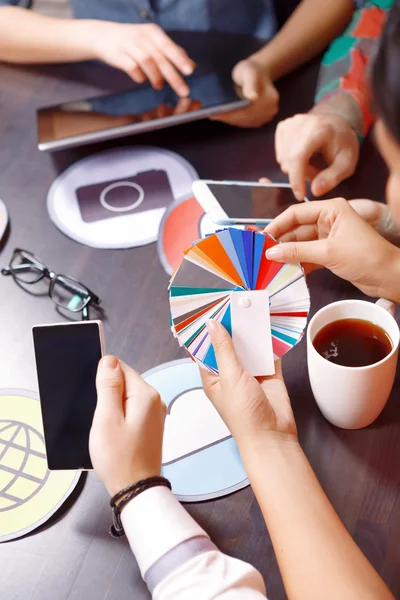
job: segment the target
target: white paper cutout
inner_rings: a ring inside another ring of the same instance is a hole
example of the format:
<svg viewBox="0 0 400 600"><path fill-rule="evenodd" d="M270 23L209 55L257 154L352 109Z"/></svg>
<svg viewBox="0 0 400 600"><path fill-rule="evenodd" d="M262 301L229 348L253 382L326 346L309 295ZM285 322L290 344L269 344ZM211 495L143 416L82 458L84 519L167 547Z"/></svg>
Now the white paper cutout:
<svg viewBox="0 0 400 600"><path fill-rule="evenodd" d="M210 446L221 442L231 436L230 432L214 407L207 397L202 388L196 388L184 392L171 402L168 408L168 413L166 418L162 454L162 464L165 465L182 459L187 456L201 451Z"/></svg>

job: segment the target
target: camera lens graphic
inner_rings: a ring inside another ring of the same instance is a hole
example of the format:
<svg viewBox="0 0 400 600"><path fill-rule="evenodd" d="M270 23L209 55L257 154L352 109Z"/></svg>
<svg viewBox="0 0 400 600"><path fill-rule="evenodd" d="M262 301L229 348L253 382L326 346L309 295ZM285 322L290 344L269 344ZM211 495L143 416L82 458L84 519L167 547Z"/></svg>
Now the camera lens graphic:
<svg viewBox="0 0 400 600"><path fill-rule="evenodd" d="M125 181L121 181L110 184L102 190L99 200L101 204L105 209L113 212L122 213L130 211L138 207L143 202L145 194L143 188L135 182ZM107 194L118 188L130 188L128 193L133 201L129 204L123 204L121 202L126 202L127 190L121 189L122 194L119 198L118 195L114 195L114 202L122 204L122 205L115 204L111 204L111 195L107 201Z"/></svg>

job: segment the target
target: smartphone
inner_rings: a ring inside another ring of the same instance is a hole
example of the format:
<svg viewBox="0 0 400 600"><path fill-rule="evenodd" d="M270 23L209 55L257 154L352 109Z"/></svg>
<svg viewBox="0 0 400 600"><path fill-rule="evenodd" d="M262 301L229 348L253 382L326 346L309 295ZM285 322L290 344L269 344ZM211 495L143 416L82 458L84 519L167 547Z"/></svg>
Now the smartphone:
<svg viewBox="0 0 400 600"><path fill-rule="evenodd" d="M298 204L289 183L265 183L234 181L195 180L192 185L192 189L196 198L213 222L224 225L237 224L251 224L263 226L267 224L293 204ZM305 197L303 201L309 201Z"/></svg>
<svg viewBox="0 0 400 600"><path fill-rule="evenodd" d="M180 98L166 82L161 90L155 90L147 83L140 85L134 85L129 89L116 93L64 103L59 105L41 108L37 114L38 150L57 150L99 141L155 130L205 118L216 114L228 112L248 106L250 102L242 97L233 82L230 71L225 73L201 69L196 69L195 73L186 80L191 94L186 98Z"/></svg>
<svg viewBox="0 0 400 600"><path fill-rule="evenodd" d="M36 326L32 329L42 416L48 466L49 470L88 470L93 469L89 452L89 435L97 400L97 395L95 383L98 364L104 352L104 335L101 321L84 321L77 323L63 323Z"/></svg>

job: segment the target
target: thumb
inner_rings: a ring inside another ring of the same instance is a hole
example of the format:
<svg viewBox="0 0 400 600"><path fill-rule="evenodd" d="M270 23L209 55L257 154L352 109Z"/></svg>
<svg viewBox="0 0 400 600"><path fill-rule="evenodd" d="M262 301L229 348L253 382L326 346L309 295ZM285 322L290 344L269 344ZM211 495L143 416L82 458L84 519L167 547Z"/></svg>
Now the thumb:
<svg viewBox="0 0 400 600"><path fill-rule="evenodd" d="M232 73L232 79L241 89L243 96L250 101L256 101L259 95L259 74L257 68L248 61L242 61L236 65Z"/></svg>
<svg viewBox="0 0 400 600"><path fill-rule="evenodd" d="M317 240L301 242L295 242L281 243L270 248L266 252L267 259L279 262L290 263L308 263L317 264L323 266L327 266L327 240Z"/></svg>
<svg viewBox="0 0 400 600"><path fill-rule="evenodd" d="M237 381L242 372L242 368L236 356L232 340L225 328L217 321L213 320L209 320L206 325L214 350L220 377L221 378L232 381Z"/></svg>
<svg viewBox="0 0 400 600"><path fill-rule="evenodd" d="M97 402L96 413L101 415L106 418L118 416L123 414L124 375L118 359L114 356L105 356L100 361L98 367L96 380L97 396Z"/></svg>

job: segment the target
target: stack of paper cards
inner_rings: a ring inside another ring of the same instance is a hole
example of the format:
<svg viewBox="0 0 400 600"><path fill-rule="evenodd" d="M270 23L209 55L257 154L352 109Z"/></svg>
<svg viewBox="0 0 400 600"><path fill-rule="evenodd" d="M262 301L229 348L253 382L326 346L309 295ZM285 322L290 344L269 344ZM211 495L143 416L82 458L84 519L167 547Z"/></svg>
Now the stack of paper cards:
<svg viewBox="0 0 400 600"><path fill-rule="evenodd" d="M206 322L211 319L221 322L232 337L236 352L243 367L255 376L274 374L274 361L282 356L300 340L306 325L310 304L310 298L303 270L299 264L283 264L268 260L265 255L266 250L278 243L268 235L251 231L228 228L219 231L196 243L184 253L184 259L170 280L171 329L178 341L195 361L213 373L219 373L211 340L206 327Z"/></svg>

